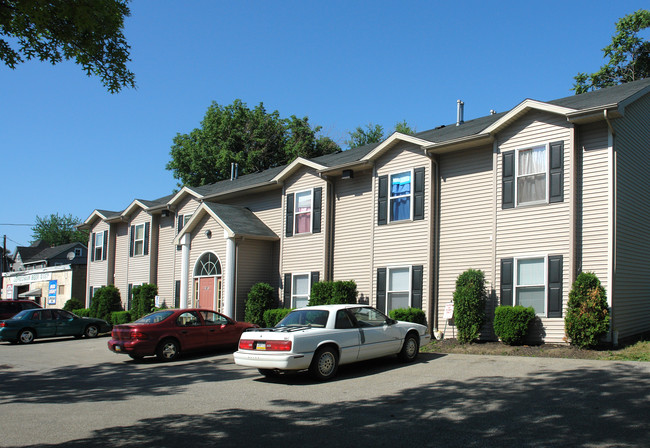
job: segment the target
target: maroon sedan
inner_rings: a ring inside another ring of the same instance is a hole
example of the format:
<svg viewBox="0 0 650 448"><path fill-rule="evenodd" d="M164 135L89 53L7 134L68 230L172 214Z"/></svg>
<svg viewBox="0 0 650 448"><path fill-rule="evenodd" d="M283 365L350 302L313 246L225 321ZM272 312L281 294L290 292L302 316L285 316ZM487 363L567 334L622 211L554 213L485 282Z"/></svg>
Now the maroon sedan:
<svg viewBox="0 0 650 448"><path fill-rule="evenodd" d="M228 317L210 310L198 309L170 309L156 312L143 317L133 323L114 326L112 332L112 337L107 346L112 352L128 354L133 359L141 359L146 356L156 355L161 361L171 361L177 358L181 352L187 352L225 346L236 346L242 333L245 329L258 326L250 323L234 321Z"/></svg>

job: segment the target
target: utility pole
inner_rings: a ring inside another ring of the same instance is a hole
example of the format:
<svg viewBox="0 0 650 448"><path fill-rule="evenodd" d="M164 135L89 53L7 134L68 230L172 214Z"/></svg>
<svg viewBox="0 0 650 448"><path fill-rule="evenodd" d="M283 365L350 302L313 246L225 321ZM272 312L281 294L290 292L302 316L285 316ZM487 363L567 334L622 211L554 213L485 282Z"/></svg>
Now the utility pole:
<svg viewBox="0 0 650 448"><path fill-rule="evenodd" d="M3 247L2 260L0 264L0 290L4 291L4 278L1 273L4 273L6 269L6 260L7 256L6 251L6 239L7 239L6 235L4 235L3 240Z"/></svg>

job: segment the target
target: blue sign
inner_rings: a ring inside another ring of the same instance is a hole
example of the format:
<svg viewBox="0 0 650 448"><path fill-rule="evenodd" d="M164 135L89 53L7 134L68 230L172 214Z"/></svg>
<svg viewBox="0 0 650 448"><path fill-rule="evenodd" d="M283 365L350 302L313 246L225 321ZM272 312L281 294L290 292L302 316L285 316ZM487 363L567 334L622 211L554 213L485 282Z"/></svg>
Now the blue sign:
<svg viewBox="0 0 650 448"><path fill-rule="evenodd" d="M50 280L49 284L48 293L48 304L51 305L55 305L56 303L57 291L57 280Z"/></svg>

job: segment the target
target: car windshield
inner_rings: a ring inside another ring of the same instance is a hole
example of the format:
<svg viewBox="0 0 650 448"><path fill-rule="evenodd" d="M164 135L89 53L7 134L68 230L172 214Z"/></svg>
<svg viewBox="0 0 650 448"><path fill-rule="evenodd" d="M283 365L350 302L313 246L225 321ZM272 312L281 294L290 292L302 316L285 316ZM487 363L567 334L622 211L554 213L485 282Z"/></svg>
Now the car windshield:
<svg viewBox="0 0 650 448"><path fill-rule="evenodd" d="M293 311L289 314L276 325L276 327L306 326L319 327L325 327L329 316L329 311L323 310L308 310L304 309L302 310L297 310Z"/></svg>
<svg viewBox="0 0 650 448"><path fill-rule="evenodd" d="M155 324L160 322L166 319L174 313L171 309L166 311L161 311L150 314L141 318L134 322L136 324Z"/></svg>
<svg viewBox="0 0 650 448"><path fill-rule="evenodd" d="M23 310L12 317L12 319L19 320L25 319L29 319L33 310Z"/></svg>

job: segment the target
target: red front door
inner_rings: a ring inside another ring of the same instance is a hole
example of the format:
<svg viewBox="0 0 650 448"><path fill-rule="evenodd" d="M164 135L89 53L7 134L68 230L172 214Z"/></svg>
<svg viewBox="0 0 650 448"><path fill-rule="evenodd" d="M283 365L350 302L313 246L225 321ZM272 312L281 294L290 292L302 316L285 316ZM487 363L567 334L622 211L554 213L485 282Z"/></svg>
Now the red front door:
<svg viewBox="0 0 650 448"><path fill-rule="evenodd" d="M214 309L214 299L215 277L204 277L199 279L199 300L198 307L205 309Z"/></svg>

